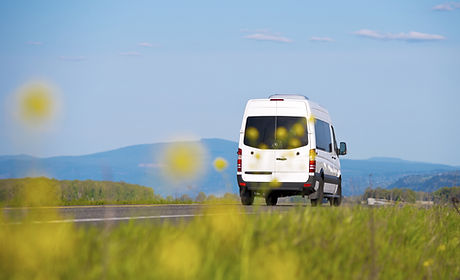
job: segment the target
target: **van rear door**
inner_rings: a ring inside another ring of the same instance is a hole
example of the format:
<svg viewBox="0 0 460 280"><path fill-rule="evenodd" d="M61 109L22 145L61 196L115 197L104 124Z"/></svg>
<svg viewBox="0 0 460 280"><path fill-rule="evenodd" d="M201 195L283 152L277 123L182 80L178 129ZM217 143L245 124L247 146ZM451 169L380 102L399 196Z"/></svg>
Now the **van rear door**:
<svg viewBox="0 0 460 280"><path fill-rule="evenodd" d="M266 101L260 101L255 104L252 104L245 122L244 128L242 162L242 180L250 182L271 182L273 179L275 169L274 154L272 147L274 141L275 127L275 118L276 110L274 102Z"/></svg>
<svg viewBox="0 0 460 280"><path fill-rule="evenodd" d="M307 122L307 109L305 103L301 101L285 100L283 101L277 101L277 112L275 138L277 146L275 147L275 173L274 178L280 182L304 182L308 180L308 164L309 156Z"/></svg>

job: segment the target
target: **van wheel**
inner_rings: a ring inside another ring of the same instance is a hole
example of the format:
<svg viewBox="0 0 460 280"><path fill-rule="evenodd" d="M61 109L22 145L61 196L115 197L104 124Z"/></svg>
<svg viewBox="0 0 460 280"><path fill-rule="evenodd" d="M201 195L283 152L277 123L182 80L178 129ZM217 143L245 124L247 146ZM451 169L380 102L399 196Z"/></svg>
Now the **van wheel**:
<svg viewBox="0 0 460 280"><path fill-rule="evenodd" d="M311 205L315 207L319 205L320 206L322 205L324 196L324 176L322 173L321 178L321 179L319 182L319 186L317 192L316 198L314 199L310 199Z"/></svg>
<svg viewBox="0 0 460 280"><path fill-rule="evenodd" d="M254 192L250 191L245 188L240 190L240 195L241 201L243 205L252 205L254 201Z"/></svg>
<svg viewBox="0 0 460 280"><path fill-rule="evenodd" d="M266 205L269 206L275 206L277 204L278 196L273 192L271 192L267 194L265 198L266 201Z"/></svg>
<svg viewBox="0 0 460 280"><path fill-rule="evenodd" d="M337 190L336 195L339 195L339 197L335 197L330 199L329 200L331 206L340 206L342 201L342 193L341 186L341 182L340 180Z"/></svg>
<svg viewBox="0 0 460 280"><path fill-rule="evenodd" d="M338 198L332 198L330 201L330 205L333 206L340 206L342 198L342 197Z"/></svg>

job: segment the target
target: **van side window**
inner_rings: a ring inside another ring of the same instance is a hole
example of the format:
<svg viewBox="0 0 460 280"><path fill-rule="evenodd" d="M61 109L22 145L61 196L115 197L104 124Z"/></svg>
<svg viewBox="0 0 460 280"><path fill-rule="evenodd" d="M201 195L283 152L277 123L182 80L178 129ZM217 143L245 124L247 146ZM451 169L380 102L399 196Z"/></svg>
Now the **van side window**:
<svg viewBox="0 0 460 280"><path fill-rule="evenodd" d="M339 150L337 144L337 142L335 134L334 128L335 127L331 126L332 132L334 143L334 150L337 155L338 155L339 151L338 153Z"/></svg>
<svg viewBox="0 0 460 280"><path fill-rule="evenodd" d="M332 142L329 124L328 123L318 119L316 119L315 124L316 144L316 148L327 152L332 152Z"/></svg>

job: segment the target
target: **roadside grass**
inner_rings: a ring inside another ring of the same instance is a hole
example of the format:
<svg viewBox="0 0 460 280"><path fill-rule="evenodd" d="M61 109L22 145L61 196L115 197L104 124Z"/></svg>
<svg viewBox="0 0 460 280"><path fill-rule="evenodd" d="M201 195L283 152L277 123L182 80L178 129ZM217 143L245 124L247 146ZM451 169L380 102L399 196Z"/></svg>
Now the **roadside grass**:
<svg viewBox="0 0 460 280"><path fill-rule="evenodd" d="M33 224L34 216L20 224L8 224L4 217L0 217L0 279L219 279L458 279L460 275L460 216L450 207L419 208L412 206L370 208L357 206L331 207L298 207L284 213L262 212L258 214L243 215L241 206L228 205L224 214L209 213L193 219L160 223L134 222L82 227L71 224Z"/></svg>

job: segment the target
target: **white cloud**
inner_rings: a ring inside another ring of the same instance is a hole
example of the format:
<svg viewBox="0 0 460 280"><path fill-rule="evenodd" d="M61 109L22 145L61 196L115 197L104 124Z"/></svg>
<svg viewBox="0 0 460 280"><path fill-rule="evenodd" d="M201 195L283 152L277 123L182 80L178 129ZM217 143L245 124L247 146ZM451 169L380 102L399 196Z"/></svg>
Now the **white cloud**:
<svg viewBox="0 0 460 280"><path fill-rule="evenodd" d="M121 52L120 55L123 56L141 56L141 53L133 51L129 51L127 52Z"/></svg>
<svg viewBox="0 0 460 280"><path fill-rule="evenodd" d="M38 46L39 45L43 45L43 43L39 41L29 41L25 43L28 45L34 45Z"/></svg>
<svg viewBox="0 0 460 280"><path fill-rule="evenodd" d="M155 45L152 44L147 42L142 42L138 44L139 46L151 48Z"/></svg>
<svg viewBox="0 0 460 280"><path fill-rule="evenodd" d="M334 42L334 40L332 38L328 37L316 37L314 36L310 38L310 41L319 42Z"/></svg>
<svg viewBox="0 0 460 280"><path fill-rule="evenodd" d="M390 40L413 41L437 41L447 39L444 36L435 34L430 34L412 31L407 33L384 33L376 31L366 29L362 29L352 33L354 34L363 37L375 39L386 40Z"/></svg>
<svg viewBox="0 0 460 280"><path fill-rule="evenodd" d="M140 163L139 162L138 167L145 168L159 168L164 166L164 165L156 163Z"/></svg>
<svg viewBox="0 0 460 280"><path fill-rule="evenodd" d="M83 56L59 56L59 59L63 61L67 61L78 62L86 60L87 59Z"/></svg>
<svg viewBox="0 0 460 280"><path fill-rule="evenodd" d="M446 3L440 4L433 7L432 10L439 11L452 11L456 9L460 9L460 2L448 2Z"/></svg>
<svg viewBox="0 0 460 280"><path fill-rule="evenodd" d="M260 30L256 30L251 34L245 35L244 38L253 40L262 41L268 41L285 43L289 43L293 42L292 40L288 38L283 36L279 33L273 33L268 30L264 29ZM243 32L250 32L249 30L245 29L244 28Z"/></svg>

